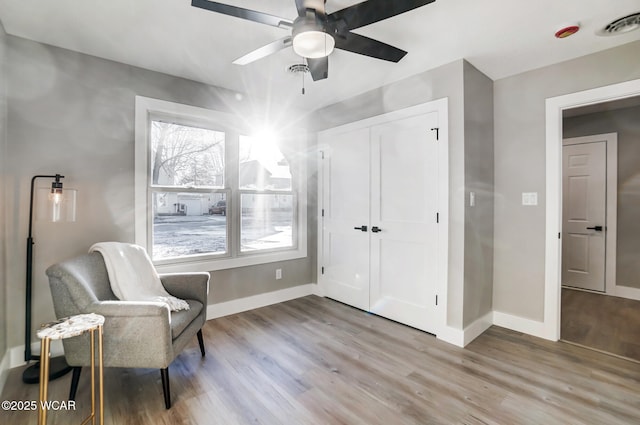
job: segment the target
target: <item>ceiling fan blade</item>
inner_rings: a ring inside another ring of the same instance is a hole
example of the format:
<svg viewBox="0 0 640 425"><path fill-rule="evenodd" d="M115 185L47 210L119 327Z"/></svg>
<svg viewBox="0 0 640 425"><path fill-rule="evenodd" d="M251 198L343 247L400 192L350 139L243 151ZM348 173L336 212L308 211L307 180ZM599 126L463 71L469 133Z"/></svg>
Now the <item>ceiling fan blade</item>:
<svg viewBox="0 0 640 425"><path fill-rule="evenodd" d="M342 30L350 30L374 23L412 10L433 2L436 0L412 0L400 1L378 0L369 0L351 6L328 15L329 21L337 24L337 27Z"/></svg>
<svg viewBox="0 0 640 425"><path fill-rule="evenodd" d="M324 57L320 58L307 58L307 64L309 68L313 81L316 81L328 78L328 57Z"/></svg>
<svg viewBox="0 0 640 425"><path fill-rule="evenodd" d="M255 50L233 61L233 64L240 65L245 65L275 53L279 51L292 45L292 36L287 36Z"/></svg>
<svg viewBox="0 0 640 425"><path fill-rule="evenodd" d="M335 36L335 47L344 50L363 55L392 62L398 62L408 53L405 51L382 42L354 33L348 32L343 35Z"/></svg>
<svg viewBox="0 0 640 425"><path fill-rule="evenodd" d="M272 15L252 10L242 8L221 3L204 0L192 0L192 6L219 13L255 22L280 28L291 28L293 25L293 21L287 19Z"/></svg>

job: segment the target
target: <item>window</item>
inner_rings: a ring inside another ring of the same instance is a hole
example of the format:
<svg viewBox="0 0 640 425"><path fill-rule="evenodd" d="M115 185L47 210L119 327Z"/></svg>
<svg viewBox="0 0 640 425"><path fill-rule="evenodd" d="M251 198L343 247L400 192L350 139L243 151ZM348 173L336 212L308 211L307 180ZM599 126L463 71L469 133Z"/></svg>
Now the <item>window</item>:
<svg viewBox="0 0 640 425"><path fill-rule="evenodd" d="M295 203L292 189L290 167L277 145L273 137L264 136L260 137L239 136L239 162L238 160L241 218L241 251L246 252L277 248L287 248L293 246L294 210Z"/></svg>
<svg viewBox="0 0 640 425"><path fill-rule="evenodd" d="M136 209L136 243L145 247L160 271L206 271L306 257L306 179L304 163L290 164L276 138L252 135L241 127L232 115L204 109L136 96L136 180L135 187Z"/></svg>

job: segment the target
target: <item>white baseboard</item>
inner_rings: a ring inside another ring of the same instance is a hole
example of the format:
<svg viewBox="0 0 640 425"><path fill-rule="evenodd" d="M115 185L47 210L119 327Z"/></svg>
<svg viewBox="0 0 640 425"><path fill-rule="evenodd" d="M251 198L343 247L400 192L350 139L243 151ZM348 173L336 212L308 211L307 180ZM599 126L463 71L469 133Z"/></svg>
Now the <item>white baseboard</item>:
<svg viewBox="0 0 640 425"><path fill-rule="evenodd" d="M254 309L283 302L317 293L317 285L310 283L270 292L210 305L207 306L207 320L213 319Z"/></svg>
<svg viewBox="0 0 640 425"><path fill-rule="evenodd" d="M459 347L464 347L464 330L448 326L444 326L437 334L436 337L441 340Z"/></svg>
<svg viewBox="0 0 640 425"><path fill-rule="evenodd" d="M628 287L617 285L612 288L610 292L608 290L607 295L611 295L624 298L635 300L640 300L640 288Z"/></svg>
<svg viewBox="0 0 640 425"><path fill-rule="evenodd" d="M549 333L548 329L545 326L544 322L537 321L516 316L505 313L494 311L493 314L493 324L499 326L509 329L545 339L552 340L556 340Z"/></svg>
<svg viewBox="0 0 640 425"><path fill-rule="evenodd" d="M491 311L484 316L476 320L472 323L462 330L447 326L442 331L438 333L437 338L457 346L460 347L464 347L488 329L493 323L493 312Z"/></svg>
<svg viewBox="0 0 640 425"><path fill-rule="evenodd" d="M22 344L21 346L13 347L8 350L7 355L9 359L9 368L13 368L23 366L27 363L24 360L24 347ZM63 345L61 340L52 340L51 342L50 349L51 357L55 357L64 355ZM32 354L35 354L39 355L41 346L39 342L33 342L31 346Z"/></svg>
<svg viewBox="0 0 640 425"><path fill-rule="evenodd" d="M491 311L482 317L476 320L464 329L464 347L484 332L491 326L494 324L494 313L495 312Z"/></svg>
<svg viewBox="0 0 640 425"><path fill-rule="evenodd" d="M0 362L0 394L2 394L3 389L5 385L10 367L9 366L9 350L7 350L4 354L1 361Z"/></svg>

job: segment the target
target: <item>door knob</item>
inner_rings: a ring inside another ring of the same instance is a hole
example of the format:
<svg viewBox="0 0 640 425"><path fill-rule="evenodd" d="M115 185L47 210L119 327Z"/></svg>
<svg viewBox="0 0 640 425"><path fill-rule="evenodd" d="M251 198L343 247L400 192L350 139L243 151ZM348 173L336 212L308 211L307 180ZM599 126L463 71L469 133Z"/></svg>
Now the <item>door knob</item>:
<svg viewBox="0 0 640 425"><path fill-rule="evenodd" d="M361 230L362 232L366 232L368 228L366 225L365 225L358 227L354 227L355 230Z"/></svg>
<svg viewBox="0 0 640 425"><path fill-rule="evenodd" d="M590 230L601 231L603 230L603 226L597 225L599 226L587 227L586 229Z"/></svg>
<svg viewBox="0 0 640 425"><path fill-rule="evenodd" d="M382 229L376 226L373 226L371 230L372 232L377 233L382 231Z"/></svg>

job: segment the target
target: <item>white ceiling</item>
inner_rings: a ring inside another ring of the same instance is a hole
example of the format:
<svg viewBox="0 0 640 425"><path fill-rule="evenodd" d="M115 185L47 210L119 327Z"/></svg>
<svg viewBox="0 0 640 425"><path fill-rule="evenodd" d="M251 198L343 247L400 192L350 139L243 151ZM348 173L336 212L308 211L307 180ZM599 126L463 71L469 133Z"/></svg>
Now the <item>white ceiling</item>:
<svg viewBox="0 0 640 425"><path fill-rule="evenodd" d="M329 79L316 82L306 77L306 95L301 95L301 77L285 72L288 66L301 61L290 48L246 66L233 65L232 60L286 35L288 31L192 7L189 0L0 0L0 19L9 34L132 65L263 97L271 97L305 109L315 109L447 63L464 58L494 80L602 50L640 39L640 30L609 37L598 36L594 33L612 20L640 11L640 0L441 0L404 14L354 31L408 51L408 55L397 64L382 61L336 49L329 59ZM227 3L292 19L297 17L294 0L227 0ZM566 39L554 39L554 32L561 27L576 22L582 26L578 33ZM355 0L328 0L326 7L329 13L359 2Z"/></svg>

